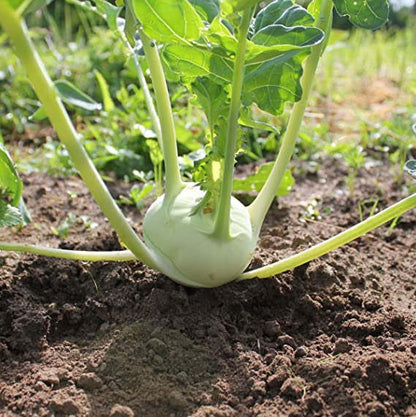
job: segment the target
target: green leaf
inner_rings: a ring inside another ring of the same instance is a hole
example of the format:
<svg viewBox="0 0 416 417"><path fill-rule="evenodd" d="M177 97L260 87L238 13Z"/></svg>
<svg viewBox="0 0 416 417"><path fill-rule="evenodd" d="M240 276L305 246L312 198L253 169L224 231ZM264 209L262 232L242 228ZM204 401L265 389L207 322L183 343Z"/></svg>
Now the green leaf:
<svg viewBox="0 0 416 417"><path fill-rule="evenodd" d="M270 119L271 117L268 113L264 113L268 120L263 120L258 118L254 115L251 107L242 107L240 114L239 123L244 126L250 127L254 129L261 130L265 130L273 133L280 134L280 129L272 123ZM257 112L261 112L258 110L257 108Z"/></svg>
<svg viewBox="0 0 416 417"><path fill-rule="evenodd" d="M313 17L316 22L318 18L320 13L321 5L321 0L312 0L309 4L307 10Z"/></svg>
<svg viewBox="0 0 416 417"><path fill-rule="evenodd" d="M203 22L197 12L187 0L132 0L133 8L135 13L147 35L151 38L159 41L165 43L185 42L198 39L204 26Z"/></svg>
<svg viewBox="0 0 416 417"><path fill-rule="evenodd" d="M348 16L351 23L359 27L367 29L376 29L378 28L387 22L389 14L389 6L387 0L334 0L334 4L337 11L341 16Z"/></svg>
<svg viewBox="0 0 416 417"><path fill-rule="evenodd" d="M203 77L205 78L198 78L192 85L192 91L197 95L199 103L203 108L209 123L212 138L213 139L215 127L218 123L219 118L225 114L227 114L227 110L229 105L228 95L224 87L213 82L209 78Z"/></svg>
<svg viewBox="0 0 416 417"><path fill-rule="evenodd" d="M7 201L0 200L0 227L6 226L9 227L15 226L23 222L23 218L18 208L14 207L6 202Z"/></svg>
<svg viewBox="0 0 416 417"><path fill-rule="evenodd" d="M54 1L55 0L6 0L7 2L13 9L18 10L19 14L23 16L30 13L34 12L39 9L46 6ZM0 0L0 1L4 1L5 0Z"/></svg>
<svg viewBox="0 0 416 417"><path fill-rule="evenodd" d="M173 72L181 76L182 80L191 82L198 77L208 77L217 83L222 84L230 83L232 79L233 69L233 64L232 60L207 48L207 49L198 48L194 46L175 44L164 46L163 54L165 61Z"/></svg>
<svg viewBox="0 0 416 417"><path fill-rule="evenodd" d="M25 3L26 0L6 0L6 1L12 8L16 10L17 9L24 3Z"/></svg>
<svg viewBox="0 0 416 417"><path fill-rule="evenodd" d="M254 25L254 33L247 46L246 64L258 64L277 57L283 53L293 50L307 48L321 42L324 36L323 32L313 26L314 20L313 16L309 14L307 10L298 5L294 5L291 0L276 0L260 11L256 17Z"/></svg>
<svg viewBox="0 0 416 417"><path fill-rule="evenodd" d="M242 11L252 7L256 5L261 1L259 0L221 0L221 6L225 13L236 12Z"/></svg>
<svg viewBox="0 0 416 417"><path fill-rule="evenodd" d="M69 3L88 11L92 11L106 20L107 24L112 31L118 31L118 25L117 21L120 13L122 9L121 7L117 7L112 4L108 1L104 0L94 0L95 6L90 1L72 0L65 0Z"/></svg>
<svg viewBox="0 0 416 417"><path fill-rule="evenodd" d="M119 15L122 8L115 6L109 2L104 0L94 0L97 10L102 16L106 21L110 29L114 32L118 30L118 26L117 21Z"/></svg>
<svg viewBox="0 0 416 417"><path fill-rule="evenodd" d="M284 109L285 103L298 101L302 95L302 89L300 84L300 80L302 73L302 63L308 54L308 51L290 51L256 67L250 68L246 73L244 79L242 99L243 104L247 106L254 102L258 105L260 109L273 114L280 114Z"/></svg>
<svg viewBox="0 0 416 417"><path fill-rule="evenodd" d="M275 25L280 24L288 27L296 25L299 26L307 26L313 24L314 20L313 16L301 6L293 4L292 0L275 0L257 14L254 24L254 30L257 32L270 25Z"/></svg>
<svg viewBox="0 0 416 417"><path fill-rule="evenodd" d="M95 70L95 75L97 79L100 89L103 101L104 106L104 110L108 113L115 109L115 105L111 97L109 89L109 86L107 82L101 73L97 70Z"/></svg>
<svg viewBox="0 0 416 417"><path fill-rule="evenodd" d="M10 156L4 146L0 143L0 185L1 197L3 197L2 202L6 196L9 200L8 203L15 207L18 206L20 201L23 187L22 181L18 175Z"/></svg>
<svg viewBox="0 0 416 417"><path fill-rule="evenodd" d="M294 49L293 46L298 47L305 47L314 45L320 42L323 38L323 34L320 29L313 27L296 26L294 27L287 27L280 24L274 24L266 27L257 32L252 38L252 42L258 45L271 46L279 45L280 50L286 50L282 47L286 45L290 45L290 49Z"/></svg>
<svg viewBox="0 0 416 417"><path fill-rule="evenodd" d="M95 101L90 97L84 93L71 83L65 80L59 80L55 82L55 86L57 90L59 95L65 103L70 104L83 109L91 111L99 110L103 107L101 104Z"/></svg>
<svg viewBox="0 0 416 417"><path fill-rule="evenodd" d="M298 101L302 94L300 80L302 73L302 63L310 51L310 47L319 43L324 37L324 32L313 26L315 18L300 6L293 4L291 0L275 0L257 14L254 24L254 33L247 45L242 101L244 105L248 106L252 103L256 103L260 109L273 114L280 114L284 109L285 103Z"/></svg>
<svg viewBox="0 0 416 417"><path fill-rule="evenodd" d="M32 220L30 213L26 207L23 197L21 197L18 207L19 213L20 211L22 221L24 225L25 225L29 224Z"/></svg>
<svg viewBox="0 0 416 417"><path fill-rule="evenodd" d="M189 0L201 17L203 21L211 22L215 17L219 15L220 9L218 0Z"/></svg>
<svg viewBox="0 0 416 417"><path fill-rule="evenodd" d="M233 191L255 192L259 192L268 178L273 167L273 163L268 163L261 166L258 171L254 174L250 175L244 179L234 179L233 186ZM290 170L286 170L283 177L278 190L275 196L284 196L289 194L294 184L294 179L292 175Z"/></svg>
<svg viewBox="0 0 416 417"><path fill-rule="evenodd" d="M47 117L46 111L42 104L30 117L29 115L29 120L34 121L41 121L46 119Z"/></svg>
<svg viewBox="0 0 416 417"><path fill-rule="evenodd" d="M416 179L416 160L410 160L408 161L407 161L404 167L405 172L406 172L410 175L415 179Z"/></svg>
<svg viewBox="0 0 416 417"><path fill-rule="evenodd" d="M208 30L204 33L206 40L212 47L217 53L228 57L231 54L235 54L237 49L238 43L237 39L231 34L229 29L225 25L219 16L213 20L209 26Z"/></svg>
<svg viewBox="0 0 416 417"><path fill-rule="evenodd" d="M137 30L138 22L136 17L132 9L131 4L132 3L128 2L126 8L126 13L124 31L126 37L130 45L130 46L135 47L136 43L135 37Z"/></svg>

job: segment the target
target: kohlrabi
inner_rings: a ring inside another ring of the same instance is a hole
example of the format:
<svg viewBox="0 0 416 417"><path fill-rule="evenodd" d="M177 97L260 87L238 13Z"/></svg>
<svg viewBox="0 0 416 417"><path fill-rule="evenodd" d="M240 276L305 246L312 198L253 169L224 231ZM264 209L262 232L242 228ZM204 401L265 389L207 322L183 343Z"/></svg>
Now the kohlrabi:
<svg viewBox="0 0 416 417"><path fill-rule="evenodd" d="M25 14L47 4L49 0L0 0L0 23L11 42L54 128L96 201L128 250L116 252L93 252L61 250L29 245L0 242L0 249L31 252L43 255L92 261L105 260L127 261L137 259L182 284L197 287L216 287L235 280L269 277L314 259L360 236L416 206L416 195L411 196L332 238L291 257L255 270L244 272L251 261L265 216L285 177L289 161L292 156L319 60L325 48L331 29L333 6L341 15L348 15L352 23L363 28L376 29L387 21L388 6L385 0L313 0L306 9L290 0L262 1L250 0L117 0L117 7L104 0L87 1L66 0L70 3L103 16L112 30L124 40L127 52L132 55L137 73L164 159L165 185L164 193L151 206L144 219L143 228L144 243L136 234L112 198L84 149L62 103L61 94L46 72L44 66L29 37L24 21ZM290 103L294 103L277 158L264 185L253 202L247 207L232 196L235 156L238 149L240 125L255 126L256 122L250 118L254 107L273 115L281 113ZM167 81L184 84L198 100L206 115L208 128L204 157L199 163L192 182L185 182L179 170L176 134ZM10 190L10 180L18 185L18 177L6 152L2 151L0 160L1 190ZM0 206L0 220L5 223L2 206L9 215L19 213L21 189L13 188L6 203ZM152 89L147 85L143 67L148 70L152 83Z"/></svg>

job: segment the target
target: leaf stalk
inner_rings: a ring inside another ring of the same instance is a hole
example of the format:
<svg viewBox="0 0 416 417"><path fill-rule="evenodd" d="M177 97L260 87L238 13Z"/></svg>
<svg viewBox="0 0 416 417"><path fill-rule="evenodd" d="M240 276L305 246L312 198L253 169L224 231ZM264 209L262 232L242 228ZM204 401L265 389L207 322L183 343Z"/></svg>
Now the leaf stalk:
<svg viewBox="0 0 416 417"><path fill-rule="evenodd" d="M149 266L156 267L153 257L148 249L132 228L117 205L85 150L79 140L78 136L50 78L29 36L24 20L4 1L0 1L0 23L13 44L15 52L26 71L32 85L61 141L66 147L74 165L78 170L82 178L88 187L91 193L112 226L126 246L134 253L136 257Z"/></svg>
<svg viewBox="0 0 416 417"><path fill-rule="evenodd" d="M295 268L310 261L318 258L362 236L387 222L400 216L405 212L416 207L416 193L385 209L377 214L372 216L347 230L340 233L331 238L312 247L302 252L289 257L282 260L254 270L244 273L240 276L239 280L243 280L255 278L267 278Z"/></svg>
<svg viewBox="0 0 416 417"><path fill-rule="evenodd" d="M325 39L320 43L311 48L311 54L307 58L302 79L302 85L303 93L301 99L294 105L284 137L277 157L272 170L268 178L263 187L255 199L248 208L254 230L258 232L261 227L268 210L274 199L294 151L298 135L303 119L315 75L321 55L326 45L326 41L331 31L332 13L333 5L331 0L322 0L319 18L316 26L325 32Z"/></svg>
<svg viewBox="0 0 416 417"><path fill-rule="evenodd" d="M167 84L157 47L154 42L143 31L139 29L139 34L143 44L143 47L152 79L158 114L161 121L162 150L164 157L166 182L165 193L165 200L168 204L180 191L184 187L179 168L175 126Z"/></svg>
<svg viewBox="0 0 416 417"><path fill-rule="evenodd" d="M0 250L31 253L43 256L74 260L91 262L104 261L113 261L120 262L137 260L137 258L130 250L112 251L89 251L73 250L59 249L42 246L18 243L14 242L0 242Z"/></svg>
<svg viewBox="0 0 416 417"><path fill-rule="evenodd" d="M223 175L223 180L220 192L220 197L214 227L214 236L223 239L228 239L230 234L230 219L231 199L237 139L239 123L238 123L240 111L242 90L244 75L244 65L247 42L247 36L250 24L255 8L253 7L243 12L242 19L238 31L238 44L234 63L232 84L231 87L231 100L228 118L226 144Z"/></svg>

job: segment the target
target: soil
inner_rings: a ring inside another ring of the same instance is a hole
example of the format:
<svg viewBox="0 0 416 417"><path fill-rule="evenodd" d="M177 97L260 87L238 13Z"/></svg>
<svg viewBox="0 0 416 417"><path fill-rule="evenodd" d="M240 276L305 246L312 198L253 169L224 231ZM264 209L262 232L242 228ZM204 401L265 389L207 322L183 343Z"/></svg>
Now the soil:
<svg viewBox="0 0 416 417"><path fill-rule="evenodd" d="M236 282L220 288L205 290L183 287L138 263L86 263L44 258L28 254L0 253L0 416L90 416L135 417L322 416L416 416L416 233L416 210L404 215L393 229L384 227L318 260L270 279ZM383 166L360 170L354 195L350 196L345 185L346 169L340 161L329 161L312 173L307 168L298 170L294 191L274 204L265 222L259 246L251 267L256 267L299 251L359 221L358 204L364 206L364 216L368 216L375 199L379 210L406 195ZM121 246L80 180L75 178L55 179L39 173L24 177L27 204L33 216L33 223L12 235L9 230L1 229L1 240L11 239L65 248L115 250ZM55 235L51 227L58 229L70 212L77 216L64 239ZM140 231L138 219L144 213L125 206L126 212ZM114 195L124 191L121 185L112 185Z"/></svg>

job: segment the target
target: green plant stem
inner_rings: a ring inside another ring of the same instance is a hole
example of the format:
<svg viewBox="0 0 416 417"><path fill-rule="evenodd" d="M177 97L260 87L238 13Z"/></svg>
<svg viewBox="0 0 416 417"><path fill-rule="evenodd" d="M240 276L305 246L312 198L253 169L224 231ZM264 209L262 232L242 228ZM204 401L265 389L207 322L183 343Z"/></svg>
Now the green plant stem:
<svg viewBox="0 0 416 417"><path fill-rule="evenodd" d="M219 203L216 215L214 230L214 236L223 239L228 239L230 234L230 219L231 197L232 189L238 129L238 121L240 112L242 88L244 76L244 63L248 31L252 16L254 12L254 7L243 12L242 20L238 30L238 44L234 63L230 107L228 118L226 144L224 163L223 179L221 187Z"/></svg>
<svg viewBox="0 0 416 417"><path fill-rule="evenodd" d="M161 121L162 148L164 157L166 182L165 193L167 205L174 198L184 186L181 177L179 168L175 126L173 117L168 88L157 47L153 41L141 30L139 30L140 38L142 41L144 50L151 76L155 95L158 114Z"/></svg>
<svg viewBox="0 0 416 417"><path fill-rule="evenodd" d="M408 197L389 207L377 214L372 216L360 223L343 232L300 253L261 268L256 269L242 274L239 279L243 280L255 278L267 278L297 267L322 256L333 250L338 248L362 236L387 222L400 216L405 212L416 207L416 193Z"/></svg>
<svg viewBox="0 0 416 417"><path fill-rule="evenodd" d="M41 246L11 242L0 242L0 250L31 253L44 256L60 258L73 260L93 262L100 261L115 261L120 262L137 260L137 258L130 250L116 251L86 251L70 250L58 249Z"/></svg>
<svg viewBox="0 0 416 417"><path fill-rule="evenodd" d="M326 44L326 38L319 44L312 47L311 55L307 58L302 79L302 84L303 92L301 100L294 105L289 121L278 155L271 172L264 186L255 199L248 208L254 230L258 232L260 229L269 208L274 199L293 153L298 135L303 119L317 67L322 53ZM329 36L332 11L332 0L322 0L320 13L316 27L324 31L326 37Z"/></svg>
<svg viewBox="0 0 416 417"><path fill-rule="evenodd" d="M144 97L149 113L155 133L159 143L159 145L163 154L163 145L161 129L161 124L148 86L142 69L140 63L134 50L126 40L129 49L132 55L138 78L141 89L143 93Z"/></svg>
<svg viewBox="0 0 416 417"><path fill-rule="evenodd" d="M131 227L115 202L85 150L80 143L78 136L50 78L30 38L24 21L4 1L0 1L0 23L14 46L17 55L25 69L35 91L44 106L47 114L60 139L67 149L72 161L91 192L94 198L109 221L124 243L135 255L138 259L155 269L156 265L150 252Z"/></svg>

